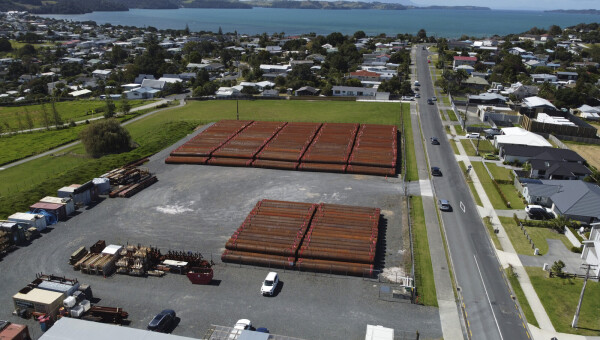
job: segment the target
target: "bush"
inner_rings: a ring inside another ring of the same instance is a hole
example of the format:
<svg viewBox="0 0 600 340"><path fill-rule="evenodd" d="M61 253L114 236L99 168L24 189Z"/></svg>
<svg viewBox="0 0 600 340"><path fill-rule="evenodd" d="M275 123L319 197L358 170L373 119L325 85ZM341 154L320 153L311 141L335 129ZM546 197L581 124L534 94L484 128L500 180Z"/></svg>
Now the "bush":
<svg viewBox="0 0 600 340"><path fill-rule="evenodd" d="M579 247L573 246L572 248L571 246L571 251L574 253L582 253L582 249Z"/></svg>
<svg viewBox="0 0 600 340"><path fill-rule="evenodd" d="M119 153L129 151L132 147L131 137L128 131L123 128L117 120L113 119L107 119L93 123L80 132L80 137L87 153L93 157L99 157L106 154Z"/></svg>

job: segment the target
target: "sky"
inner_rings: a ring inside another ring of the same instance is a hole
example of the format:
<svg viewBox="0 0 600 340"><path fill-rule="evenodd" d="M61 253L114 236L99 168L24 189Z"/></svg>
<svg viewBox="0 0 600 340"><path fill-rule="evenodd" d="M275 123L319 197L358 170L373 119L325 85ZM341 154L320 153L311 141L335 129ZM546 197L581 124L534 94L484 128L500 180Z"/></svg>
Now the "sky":
<svg viewBox="0 0 600 340"><path fill-rule="evenodd" d="M493 9L512 9L535 10L568 9L600 9L600 0L505 0L501 1L495 0L411 0L414 4L419 6L440 5L452 6L467 5L472 5L476 6L489 7ZM404 0L389 0L385 2L395 2L404 3Z"/></svg>

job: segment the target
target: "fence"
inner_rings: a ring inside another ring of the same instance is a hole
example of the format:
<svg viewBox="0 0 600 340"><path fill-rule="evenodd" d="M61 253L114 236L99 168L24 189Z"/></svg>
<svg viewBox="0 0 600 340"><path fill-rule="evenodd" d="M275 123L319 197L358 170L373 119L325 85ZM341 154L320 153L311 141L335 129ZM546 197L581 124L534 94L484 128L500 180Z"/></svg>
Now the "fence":
<svg viewBox="0 0 600 340"><path fill-rule="evenodd" d="M562 149L569 149L565 144L556 137L554 135L550 134L548 137L549 140L553 142L559 147Z"/></svg>
<svg viewBox="0 0 600 340"><path fill-rule="evenodd" d="M589 144L600 145L600 139L598 138L588 138L576 136L573 136L557 135L558 137L557 139L555 136L550 135L550 136L554 137L558 140L559 138L563 140ZM565 146L564 148L568 148L565 144L561 142L561 144ZM562 145L561 148L563 148Z"/></svg>
<svg viewBox="0 0 600 340"><path fill-rule="evenodd" d="M533 241L527 232L527 231L521 222L519 225L524 234L528 240L530 244L534 250L536 249L535 245Z"/></svg>

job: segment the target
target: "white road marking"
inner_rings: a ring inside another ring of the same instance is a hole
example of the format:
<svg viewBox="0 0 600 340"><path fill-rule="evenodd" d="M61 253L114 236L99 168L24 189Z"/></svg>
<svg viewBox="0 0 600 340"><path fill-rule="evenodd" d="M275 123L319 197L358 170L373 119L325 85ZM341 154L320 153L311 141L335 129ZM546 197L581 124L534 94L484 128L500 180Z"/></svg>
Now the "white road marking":
<svg viewBox="0 0 600 340"><path fill-rule="evenodd" d="M460 207L464 214L466 212L466 208L463 202L461 200L460 203Z"/></svg>
<svg viewBox="0 0 600 340"><path fill-rule="evenodd" d="M481 281L483 285L486 296L487 299L491 310L501 339L503 340L503 336L500 329L496 316L491 303L487 289L483 280L482 274L479 267L477 259L475 255L473 255L474 257Z"/></svg>

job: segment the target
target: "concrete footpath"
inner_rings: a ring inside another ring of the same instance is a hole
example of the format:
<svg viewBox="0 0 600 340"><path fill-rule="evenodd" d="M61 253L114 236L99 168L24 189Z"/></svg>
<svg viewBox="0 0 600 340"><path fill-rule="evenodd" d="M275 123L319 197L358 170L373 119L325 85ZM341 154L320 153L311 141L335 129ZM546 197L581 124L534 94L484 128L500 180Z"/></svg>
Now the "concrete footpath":
<svg viewBox="0 0 600 340"><path fill-rule="evenodd" d="M426 158L426 152L422 140L422 134L420 128L419 117L416 103L411 101L411 110L410 110L415 152L419 177L419 185L425 216L425 221L434 277L437 299L439 307L440 320L444 339L463 339L465 338L459 313L458 304L455 298L453 287L440 228L431 181L429 177L429 170ZM416 69L412 71L413 77L412 81L416 80ZM413 61L415 52L413 48Z"/></svg>

